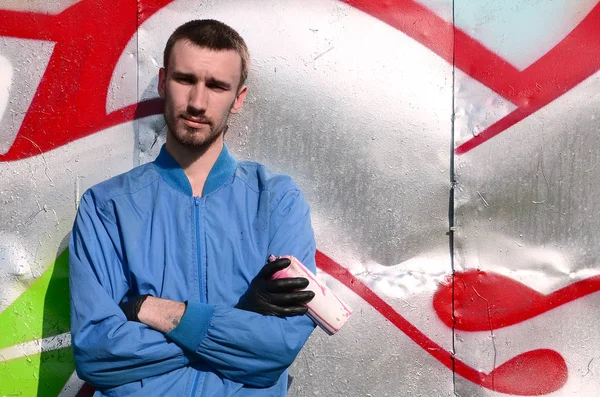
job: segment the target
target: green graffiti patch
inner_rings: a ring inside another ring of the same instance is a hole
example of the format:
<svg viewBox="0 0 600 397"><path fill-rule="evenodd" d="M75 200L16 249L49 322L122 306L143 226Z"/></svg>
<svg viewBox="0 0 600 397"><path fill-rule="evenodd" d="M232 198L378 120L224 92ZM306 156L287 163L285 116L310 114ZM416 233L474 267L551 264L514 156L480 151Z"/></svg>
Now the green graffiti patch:
<svg viewBox="0 0 600 397"><path fill-rule="evenodd" d="M26 356L11 360L5 361L0 361L0 396L55 397L59 394L74 370L74 361L71 347L45 352L41 354Z"/></svg>
<svg viewBox="0 0 600 397"><path fill-rule="evenodd" d="M2 333L0 337L0 349L69 332L70 328L69 286L68 273L68 253L66 249L47 270L14 302L0 314L0 324L2 324ZM71 346L59 349L7 360L0 357L0 396L56 397L60 392L75 369Z"/></svg>
<svg viewBox="0 0 600 397"><path fill-rule="evenodd" d="M70 311L69 304L68 253L66 249L56 260L54 264L26 290L23 294L4 311L0 315L0 322L3 331L0 337L0 349L22 343L64 333L70 331L69 318Z"/></svg>

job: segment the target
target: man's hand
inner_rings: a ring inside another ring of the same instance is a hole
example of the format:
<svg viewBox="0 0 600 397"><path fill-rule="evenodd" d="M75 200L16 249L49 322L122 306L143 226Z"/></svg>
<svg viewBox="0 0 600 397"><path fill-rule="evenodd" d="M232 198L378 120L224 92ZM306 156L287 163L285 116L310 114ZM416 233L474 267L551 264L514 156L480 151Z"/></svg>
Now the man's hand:
<svg viewBox="0 0 600 397"><path fill-rule="evenodd" d="M305 304L314 298L315 294L311 291L298 291L307 287L309 283L308 279L300 277L296 278L283 278L271 280L271 277L278 271L284 269L290 265L290 260L286 258L281 258L268 263L262 268L258 275L254 278L245 294L240 299L236 308L265 315L272 315L282 317L300 315L305 314L307 310Z"/></svg>

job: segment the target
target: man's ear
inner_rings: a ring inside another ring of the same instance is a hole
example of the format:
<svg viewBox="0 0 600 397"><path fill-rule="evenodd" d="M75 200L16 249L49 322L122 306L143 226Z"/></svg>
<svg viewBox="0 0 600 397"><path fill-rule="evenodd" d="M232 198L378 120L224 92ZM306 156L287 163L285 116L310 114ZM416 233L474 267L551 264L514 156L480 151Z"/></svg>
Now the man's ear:
<svg viewBox="0 0 600 397"><path fill-rule="evenodd" d="M238 92L235 99L233 106L231 108L230 113L234 114L238 113L241 109L246 96L247 90L247 86L243 86Z"/></svg>
<svg viewBox="0 0 600 397"><path fill-rule="evenodd" d="M160 68L159 72L158 81L158 91L160 98L164 99L165 97L166 74L166 72L165 68Z"/></svg>

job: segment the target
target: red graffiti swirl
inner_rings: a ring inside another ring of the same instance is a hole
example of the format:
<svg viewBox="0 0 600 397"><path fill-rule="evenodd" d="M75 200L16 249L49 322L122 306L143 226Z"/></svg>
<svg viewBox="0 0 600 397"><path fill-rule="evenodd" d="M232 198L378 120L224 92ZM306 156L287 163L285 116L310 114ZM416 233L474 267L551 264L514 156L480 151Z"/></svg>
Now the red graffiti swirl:
<svg viewBox="0 0 600 397"><path fill-rule="evenodd" d="M45 40L56 42L53 53L14 142L8 152L0 156L0 162L17 160L35 156L110 127L133 119L163 112L156 100L130 106L107 114L106 107L108 91L113 72L125 46L135 33L139 25L172 0L156 0L108 2L93 0L84 0L56 15L0 10L0 36Z"/></svg>
<svg viewBox="0 0 600 397"><path fill-rule="evenodd" d="M451 23L445 21L430 10L413 0L376 1L368 0L342 0L346 3L362 10L398 29L422 44L456 67L495 92L519 107L471 139L456 148L456 154L464 154L506 130L544 107L575 87L600 69L600 3L598 3L579 25L551 50L527 68L521 71L487 48Z"/></svg>
<svg viewBox="0 0 600 397"><path fill-rule="evenodd" d="M429 338L400 314L392 307L346 269L318 250L316 257L319 268L339 281L367 302L424 350L444 365L462 377L476 384L492 390L508 394L527 396L538 396L548 394L558 390L567 382L568 372L565 361L559 353L549 349L538 349L523 353L507 361L488 374L478 371L457 358Z"/></svg>
<svg viewBox="0 0 600 397"><path fill-rule="evenodd" d="M121 1L116 5L95 0L84 0L56 15L0 10L0 36L49 40L57 43L47 68L15 140L8 152L0 156L0 162L19 160L40 154L107 128L135 118L160 113L160 104L156 100L134 105L106 114L105 104L112 73L124 48L139 26L153 14L174 0ZM463 154L497 135L552 102L600 69L600 3L596 6L576 28L548 53L524 70L520 71L464 32L413 0L400 0L381 2L369 0L343 0L348 4L364 11L398 29L433 51L445 60L519 107L473 138L456 148L456 154Z"/></svg>
<svg viewBox="0 0 600 397"><path fill-rule="evenodd" d="M600 290L600 276L591 277L574 283L547 295L542 294L508 277L493 273L474 270L463 272L454 273L454 285L450 277L445 283L441 284L433 299L433 306L440 319L451 328L454 323L455 329L467 331L482 331L497 329L523 322L558 307ZM452 316L452 302L454 306L454 320Z"/></svg>

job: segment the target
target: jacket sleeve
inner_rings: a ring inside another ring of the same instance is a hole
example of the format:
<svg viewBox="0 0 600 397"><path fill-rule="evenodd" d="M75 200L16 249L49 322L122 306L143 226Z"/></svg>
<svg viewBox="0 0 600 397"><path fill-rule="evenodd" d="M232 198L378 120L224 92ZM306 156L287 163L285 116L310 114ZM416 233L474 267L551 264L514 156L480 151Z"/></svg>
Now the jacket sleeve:
<svg viewBox="0 0 600 397"><path fill-rule="evenodd" d="M188 307L179 325L166 335L194 353L224 377L237 382L256 387L268 387L277 383L283 373L292 363L315 327L314 323L307 315L283 318L272 316L265 316L251 312L216 305L207 311L208 305L196 302L188 302ZM283 195L271 214L269 252L277 256L286 255L293 255L312 271L316 272L314 235L310 220L309 207L299 190L292 190Z"/></svg>
<svg viewBox="0 0 600 397"><path fill-rule="evenodd" d="M95 205L93 195L88 191L82 198L69 243L71 324L72 344L77 372L80 378L99 388L108 388L128 383L183 367L189 363L182 349L176 344L167 340L163 334L139 323L128 321L118 305L129 289L119 252L117 235L118 231L115 222Z"/></svg>

